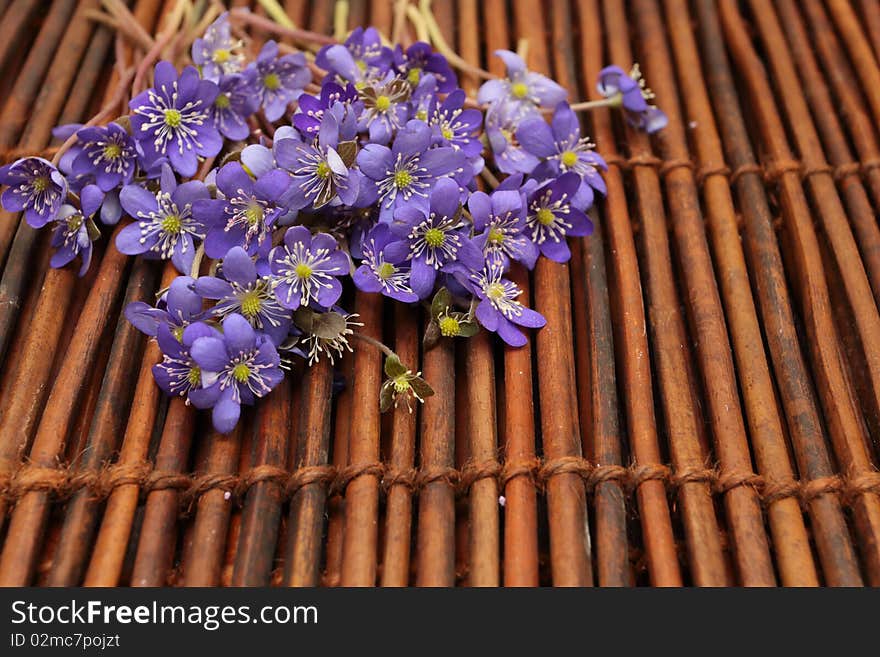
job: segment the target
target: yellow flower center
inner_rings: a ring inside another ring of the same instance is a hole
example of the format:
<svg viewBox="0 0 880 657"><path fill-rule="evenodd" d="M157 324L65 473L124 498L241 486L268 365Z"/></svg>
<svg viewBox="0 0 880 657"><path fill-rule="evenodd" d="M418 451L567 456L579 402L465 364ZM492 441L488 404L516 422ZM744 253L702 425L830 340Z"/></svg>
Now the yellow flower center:
<svg viewBox="0 0 880 657"><path fill-rule="evenodd" d="M487 287L486 291L486 295L490 300L495 301L499 301L505 297L505 290L503 285L499 282L493 282Z"/></svg>
<svg viewBox="0 0 880 657"><path fill-rule="evenodd" d="M42 176L35 179L32 184L34 190L38 193L44 192L48 189L50 185L50 181L48 177Z"/></svg>
<svg viewBox="0 0 880 657"><path fill-rule="evenodd" d="M163 232L170 234L177 234L181 232L182 224L179 216L174 214L164 217L160 225Z"/></svg>
<svg viewBox="0 0 880 657"><path fill-rule="evenodd" d="M394 175L394 183L397 188L405 188L410 186L412 182L412 175L408 171L403 170L397 171Z"/></svg>
<svg viewBox="0 0 880 657"><path fill-rule="evenodd" d="M390 263L385 262L380 265L378 269L377 274L380 279L385 280L389 279L396 271L396 267Z"/></svg>
<svg viewBox="0 0 880 657"><path fill-rule="evenodd" d="M251 290L244 295L241 299L241 306L242 314L247 318L254 318L260 311L262 302L259 294L256 290Z"/></svg>
<svg viewBox="0 0 880 657"><path fill-rule="evenodd" d="M503 231L502 231L496 227L489 228L488 239L489 242L495 245L499 245L503 243L505 237Z"/></svg>
<svg viewBox="0 0 880 657"><path fill-rule="evenodd" d="M232 372L233 376L237 382L241 383L245 383L248 379L250 375L250 369L247 365L243 363L239 363L234 367Z"/></svg>
<svg viewBox="0 0 880 657"><path fill-rule="evenodd" d="M103 156L107 159L113 160L119 158L122 152L122 149L120 145L113 143L104 147L103 152Z"/></svg>
<svg viewBox="0 0 880 657"><path fill-rule="evenodd" d="M419 83L421 76L421 68L413 68L408 71L407 78L408 82L413 85L417 85Z"/></svg>
<svg viewBox="0 0 880 657"><path fill-rule="evenodd" d="M305 263L301 263L296 266L295 271L296 276L301 279L306 279L310 278L313 272L312 268L307 264Z"/></svg>
<svg viewBox="0 0 880 657"><path fill-rule="evenodd" d="M197 366L193 366L190 370L187 376L188 383L192 386L199 386L201 379L201 369Z"/></svg>
<svg viewBox="0 0 880 657"><path fill-rule="evenodd" d="M264 215L263 208L255 203L249 206L245 213L246 220L251 227L257 224L263 219Z"/></svg>
<svg viewBox="0 0 880 657"><path fill-rule="evenodd" d="M546 208L543 208L537 211L537 218L540 223L545 226L550 225L555 222L555 216L552 211Z"/></svg>
<svg viewBox="0 0 880 657"><path fill-rule="evenodd" d="M375 104L376 109L382 112L386 112L390 108L391 104L390 98L385 95L381 95L377 97Z"/></svg>
<svg viewBox="0 0 880 657"><path fill-rule="evenodd" d="M528 86L522 82L518 82L511 85L511 91L514 97L519 99L523 99L527 97L529 91Z"/></svg>
<svg viewBox="0 0 880 657"><path fill-rule="evenodd" d="M573 167L578 161L578 157L576 153L572 151L564 151L561 156L561 162L564 167L569 168Z"/></svg>
<svg viewBox="0 0 880 657"><path fill-rule="evenodd" d="M166 125L172 128L176 128L180 126L181 122L181 115L180 111L176 109L171 108L164 110L164 121Z"/></svg>
<svg viewBox="0 0 880 657"><path fill-rule="evenodd" d="M317 176L323 179L328 178L331 174L331 170L329 165L326 161L321 161L317 166L315 172Z"/></svg>
<svg viewBox="0 0 880 657"><path fill-rule="evenodd" d="M395 392L398 394L402 394L408 391L411 387L409 381L407 377L407 373L405 373L394 377L393 381Z"/></svg>
<svg viewBox="0 0 880 657"><path fill-rule="evenodd" d="M221 109L226 109L230 107L231 102L229 97L227 94L221 93L216 97L215 102L215 106Z"/></svg>
<svg viewBox="0 0 880 657"><path fill-rule="evenodd" d="M444 243L445 237L445 233L437 228L431 228L426 231L424 238L425 242L430 246L435 248L440 247Z"/></svg>
<svg viewBox="0 0 880 657"><path fill-rule="evenodd" d="M79 214L75 214L68 217L67 222L68 231L72 232L78 230L82 226L83 220L83 216Z"/></svg>
<svg viewBox="0 0 880 657"><path fill-rule="evenodd" d="M454 133L452 129L447 126L442 128L441 131L442 136L447 140L451 140L454 136Z"/></svg>
<svg viewBox="0 0 880 657"><path fill-rule="evenodd" d="M419 120L423 121L427 121L427 111L423 109L421 109L416 112L416 118Z"/></svg>
<svg viewBox="0 0 880 657"><path fill-rule="evenodd" d="M441 334L445 337L454 337L459 335L461 330L460 323L458 320L451 316L446 315L440 319L439 326Z"/></svg>
<svg viewBox="0 0 880 657"><path fill-rule="evenodd" d="M184 327L176 327L172 332L172 333L177 341L182 343L183 335L184 331Z"/></svg>
<svg viewBox="0 0 880 657"><path fill-rule="evenodd" d="M367 65L365 61L361 60L356 60L356 65L359 70L359 71L364 72L366 71Z"/></svg>
<svg viewBox="0 0 880 657"><path fill-rule="evenodd" d="M220 64L224 63L228 61L231 55L230 51L226 49L218 49L214 51L212 59L215 63Z"/></svg>
<svg viewBox="0 0 880 657"><path fill-rule="evenodd" d="M281 85L281 81L279 77L276 73L270 73L263 77L263 83L266 88L272 91L279 89Z"/></svg>

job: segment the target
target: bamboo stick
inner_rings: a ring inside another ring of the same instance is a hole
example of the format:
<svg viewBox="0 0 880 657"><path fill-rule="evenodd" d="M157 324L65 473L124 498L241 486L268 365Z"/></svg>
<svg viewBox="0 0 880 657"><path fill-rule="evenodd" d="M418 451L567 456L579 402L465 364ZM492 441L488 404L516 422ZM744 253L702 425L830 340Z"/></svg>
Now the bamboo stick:
<svg viewBox="0 0 880 657"><path fill-rule="evenodd" d="M285 562L284 582L289 586L317 586L320 580L320 572L322 548L322 534L327 496L327 480L316 477L305 481L296 490L291 500L288 527L289 532ZM298 443L297 466L293 476L307 468L317 471L327 466L330 437L331 395L333 372L329 363L325 358L306 369L302 384L302 396Z"/></svg>
<svg viewBox="0 0 880 657"><path fill-rule="evenodd" d="M660 395L666 419L671 459L681 483L679 493L692 577L696 585L723 585L727 583L718 524L714 511L709 483L700 473L706 468L706 455L698 437L701 421L699 408L694 405L692 391L694 383L688 351L688 338L680 312L674 281L663 204L657 171L650 166L633 166L633 176L639 203L647 286L648 306L654 354L660 385ZM606 27L612 60L625 63L633 60L626 38L626 19L620 2L605 1L604 6ZM628 128L626 134L631 156L644 159L652 157L650 145L645 135Z"/></svg>
<svg viewBox="0 0 880 657"><path fill-rule="evenodd" d="M604 206L608 235L608 250L615 256L610 259L612 288L616 291L613 305L618 332L615 336L615 347L622 362L623 387L628 393L625 397L630 446L637 475L634 485L639 508L643 541L651 582L656 586L680 586L682 582L664 483L666 472L663 466L654 414L654 404L645 314L637 255L627 205L621 168L613 161L617 152L608 110L600 109L593 113L594 133L603 153L611 162L605 176L608 192ZM596 0L588 0L581 5L580 22L585 36L601 29L602 23L599 4ZM597 77L601 64L593 50L587 50L587 40L583 40L586 79L592 83ZM590 94L595 98L591 83Z"/></svg>
<svg viewBox="0 0 880 657"><path fill-rule="evenodd" d="M779 389L801 477L811 486L804 499L813 519L814 535L826 583L833 585L859 585L862 581L838 497L835 493L822 487L833 481L834 471L824 444L822 426L808 373L800 351L778 246L773 231L769 209L737 100L737 96L727 59L716 7L712 2L705 0L697 3L700 37L711 96L729 161L737 173L735 186L744 221L746 251L756 284L761 315ZM783 489L777 488L776 497L783 497Z"/></svg>
<svg viewBox="0 0 880 657"><path fill-rule="evenodd" d="M666 0L667 28L677 37L671 40L678 70L678 78L690 125L694 126L695 144L703 179L706 215L719 275L720 287L731 333L752 445L759 470L767 482L784 482L790 486L794 484L794 474L789 462L782 421L775 400L774 386L764 349L744 256L739 236L721 145L704 80L691 64L698 58L696 41L690 28L690 18L685 3L680 0ZM809 537L796 498L777 499L769 504L768 513L782 584L789 586L818 585L818 578L809 545Z"/></svg>
<svg viewBox="0 0 880 657"><path fill-rule="evenodd" d="M393 411L388 472L384 483L387 492L381 579L381 586L408 586L410 579L413 495L416 430L419 409L409 410L404 403ZM419 338L418 321L413 316L412 308L397 304L394 309L395 327L395 351L403 363L409 364L419 362Z"/></svg>
<svg viewBox="0 0 880 657"><path fill-rule="evenodd" d="M826 280L823 273L817 239L798 175L781 164L791 160L782 125L772 101L772 96L759 60L749 44L736 7L724 1L721 5L721 19L734 57L744 75L757 114L765 147L771 162L782 171L780 178L780 199L786 226L791 232L798 272L799 291L819 391L832 442L842 471L847 478L861 478L874 471L865 447L860 418L850 392L831 313ZM854 495L854 509L857 528L863 540L862 554L867 566L869 580L874 584L880 583L880 495L869 491ZM817 174L808 178L823 219L842 211L831 180ZM865 333L874 336L873 325L857 313L856 318L864 344ZM847 287L854 282L846 280L858 273L860 261L847 263L846 272L841 272ZM874 305L862 270L860 291ZM869 361L866 366L875 371L875 363ZM807 160L816 154L804 151ZM829 234L832 243L838 236ZM872 317L877 318L876 306Z"/></svg>
<svg viewBox="0 0 880 657"><path fill-rule="evenodd" d="M118 297L118 284L126 267L126 257L111 248L101 264L101 271L77 325L77 330L67 350L67 356L53 384L29 454L30 465L39 472L58 468L56 460L63 450L67 427L82 392L78 382L83 371L88 371L95 358L100 336L111 315L110 311ZM0 559L0 583L8 585L26 585L32 575L38 548L48 515L51 494L46 490L37 488L26 491L18 501L12 514L9 530ZM132 288L137 289L136 280Z"/></svg>
<svg viewBox="0 0 880 657"><path fill-rule="evenodd" d="M581 456L581 443L577 417L574 372L567 355L572 349L569 267L543 259L537 263L534 276L535 308L547 318L547 326L536 335L538 371L541 381L539 398L541 413L541 429L546 460L563 464L564 459ZM578 474L564 469L548 471L546 490L550 530L551 563L554 585L567 586L592 585L591 550L587 517L585 487ZM540 7L532 3L516 2L514 6L514 22L518 36L529 39L529 60L533 68L548 72L550 63L544 40L544 19Z"/></svg>

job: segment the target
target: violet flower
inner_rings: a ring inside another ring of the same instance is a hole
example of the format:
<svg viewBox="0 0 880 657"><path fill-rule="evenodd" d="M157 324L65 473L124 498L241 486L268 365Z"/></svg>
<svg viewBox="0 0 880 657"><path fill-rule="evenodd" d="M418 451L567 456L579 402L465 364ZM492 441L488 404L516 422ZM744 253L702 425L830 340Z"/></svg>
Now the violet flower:
<svg viewBox="0 0 880 657"><path fill-rule="evenodd" d="M244 54L238 51L243 45L240 40L233 40L228 19L228 12L223 12L217 19L208 26L203 37L195 39L191 49L192 60L199 68L204 79L217 82L224 76L235 74L241 70L244 60Z"/></svg>
<svg viewBox="0 0 880 657"><path fill-rule="evenodd" d="M363 262L352 276L354 283L358 289L370 293L379 293L403 303L412 303L420 299L409 286L410 270L410 262L399 252L395 257L388 253L386 247L397 239L386 224L376 224L361 243Z"/></svg>
<svg viewBox="0 0 880 657"><path fill-rule="evenodd" d="M359 96L354 86L350 84L343 87L331 81L326 81L322 84L320 96L314 96L303 93L298 100L298 108L293 117L293 125L306 136L317 134L320 128L324 112L337 103L348 105L358 101Z"/></svg>
<svg viewBox="0 0 880 657"><path fill-rule="evenodd" d="M42 158L36 157L26 157L0 168L0 184L9 185L0 198L4 209L9 212L24 212L27 223L34 228L40 228L57 218L62 204L67 197L68 187L66 180L53 164Z"/></svg>
<svg viewBox="0 0 880 657"><path fill-rule="evenodd" d="M360 98L363 103L363 109L358 122L358 129L362 131L368 131L370 142L377 144L387 144L402 127L410 117L410 106L409 101L411 93L410 86L403 80L392 77L390 76L383 81L361 87L359 91Z"/></svg>
<svg viewBox="0 0 880 657"><path fill-rule="evenodd" d="M156 307L140 301L129 303L125 308L124 313L129 322L146 335L157 337L160 326L166 326L178 341L182 340L184 329L204 316L202 298L192 290L195 280L189 276L179 276L173 280L167 291L160 298Z"/></svg>
<svg viewBox="0 0 880 657"><path fill-rule="evenodd" d="M392 61L392 54L390 49L382 45L380 36L377 29L357 27L351 33L344 43L325 46L320 49L315 58L316 65L347 82L358 83L370 78L382 77L389 71Z"/></svg>
<svg viewBox="0 0 880 657"><path fill-rule="evenodd" d="M464 267L470 269L480 269L484 265L481 251L469 238L468 226L464 220L459 203L460 191L457 183L450 179L442 179L437 181L430 195L430 204L427 210L411 204L404 204L397 208L391 228L399 240L387 245L386 252L391 261L411 260L410 285L421 300L427 298L433 291L438 271L452 272Z"/></svg>
<svg viewBox="0 0 880 657"><path fill-rule="evenodd" d="M441 54L434 51L429 44L422 42L415 42L404 51L398 45L395 51L394 56L396 66L411 85L417 86L425 74L433 75L436 80L438 92L446 94L452 92L457 86L457 78L446 58Z"/></svg>
<svg viewBox="0 0 880 657"><path fill-rule="evenodd" d="M362 173L373 182L365 181L372 194L378 198L381 221L389 222L397 208L405 205L427 209L429 192L434 182L446 176L462 173L467 163L463 154L450 147L430 148L432 135L430 127L422 121L412 120L398 134L391 148L377 144L368 144L358 153L357 162Z"/></svg>
<svg viewBox="0 0 880 657"><path fill-rule="evenodd" d="M545 318L539 313L524 306L517 300L522 292L515 283L503 278L502 270L491 267L470 276L470 286L480 302L477 306L475 313L476 318L486 330L497 333L509 346L520 347L527 343L526 336L516 327L540 328L546 324Z"/></svg>
<svg viewBox="0 0 880 657"><path fill-rule="evenodd" d="M295 226L286 231L283 244L273 249L269 258L276 296L283 306L292 310L314 303L327 309L337 302L342 292L342 285L336 278L350 273L350 262L348 256L338 249L336 240L328 234L320 233L313 235L305 226Z"/></svg>
<svg viewBox="0 0 880 657"><path fill-rule="evenodd" d="M56 225L51 238L51 246L56 249L50 260L50 266L54 268L64 267L78 256L81 256L81 266L78 273L80 277L86 273L90 264L93 250L92 245L93 237L90 233L87 221L84 217L82 212L67 203L61 206L55 221Z"/></svg>
<svg viewBox="0 0 880 657"><path fill-rule="evenodd" d="M563 102L557 106L550 126L541 118L532 118L524 120L517 131L516 136L523 148L544 161L531 174L539 179L551 178L567 172L575 172L582 180L574 205L589 207L593 201L593 190L606 194L606 185L599 171L607 169L604 159L593 150L594 146L588 139L580 137L580 123L568 104Z"/></svg>
<svg viewBox="0 0 880 657"><path fill-rule="evenodd" d="M545 76L528 70L523 60L516 53L506 50L497 50L494 54L504 61L506 68L506 78L489 80L482 85L478 91L477 99L480 104L490 104L489 113L502 108L519 117L535 113L537 107L553 107L567 98L567 91L558 84Z"/></svg>
<svg viewBox="0 0 880 657"><path fill-rule="evenodd" d="M163 61L157 64L154 70L154 87L139 94L129 104L132 111L131 120L134 139L143 153L148 168L160 157L167 157L173 169L183 176L190 177L196 173L199 156L210 157L218 154L224 141L209 117L210 110L219 90L216 84L207 80L200 80L196 69L188 65L179 76L171 62Z"/></svg>
<svg viewBox="0 0 880 657"><path fill-rule="evenodd" d="M222 258L233 246L243 246L250 256L256 254L261 247L268 247L268 238L274 225L289 209L280 201L291 185L292 179L288 173L279 169L271 169L253 180L239 162L230 162L222 167L216 175L216 185L223 198L202 200L194 206L194 214L208 227L205 242L205 253L212 258Z"/></svg>
<svg viewBox="0 0 880 657"><path fill-rule="evenodd" d="M165 164L159 190L154 194L138 184L126 185L120 193L120 202L125 211L136 221L126 227L117 235L116 245L120 252L129 255L143 254L149 258L170 259L181 273L189 274L195 256L195 241L205 237L205 225L201 218L194 216L192 204L209 199L208 189L203 182L195 180L178 184L169 166Z"/></svg>
<svg viewBox="0 0 880 657"><path fill-rule="evenodd" d="M457 89L447 95L445 99L429 113L428 123L433 129L435 138L442 146L450 146L457 150L461 150L469 159L480 155L483 148L478 134L482 124L482 113L477 109L463 109L466 96L463 90Z"/></svg>
<svg viewBox="0 0 880 657"><path fill-rule="evenodd" d="M495 164L501 172L511 175L519 173L529 174L541 163L538 158L520 145L516 137L520 125L524 119L534 116L528 114L524 116L508 107L502 107L486 114L485 134L494 156Z"/></svg>
<svg viewBox="0 0 880 657"><path fill-rule="evenodd" d="M655 97L653 93L646 85L645 81L642 77L638 64L634 64L629 74L617 66L610 66L603 68L600 72L597 85L598 92L605 98L613 98L622 108L627 119L633 126L644 130L650 134L656 132L667 125L668 119L664 113L656 107L647 102Z"/></svg>
<svg viewBox="0 0 880 657"><path fill-rule="evenodd" d="M130 183L137 167L137 153L134 141L125 129L114 121L105 126L85 127L77 131L77 155L70 164L71 175L78 178L90 177L104 193Z"/></svg>
<svg viewBox="0 0 880 657"><path fill-rule="evenodd" d="M518 190L499 188L490 195L480 191L472 193L468 200L468 207L473 219L476 235L473 239L476 246L480 248L489 266L506 270L511 260L519 261L529 269L533 268L539 255L537 247L526 234L527 230L524 199Z"/></svg>
<svg viewBox="0 0 880 657"><path fill-rule="evenodd" d="M575 173L567 173L543 185L529 195L526 223L530 237L543 255L556 262L565 262L570 259L571 253L566 240L567 236L585 236L591 234L593 227L592 222L583 211L574 206L574 198L580 186L580 179Z"/></svg>
<svg viewBox="0 0 880 657"><path fill-rule="evenodd" d="M193 341L191 349L192 358L201 370L203 389L189 391L189 397L193 404L200 408L213 408L212 421L214 428L221 433L230 433L238 422L241 404L253 404L255 398L266 396L283 378L279 356L272 342L264 336L257 334L245 318L237 314L230 314L222 323L223 337L209 336L199 337Z"/></svg>
<svg viewBox="0 0 880 657"><path fill-rule="evenodd" d="M258 110L260 101L253 76L253 71L244 74L224 75L218 80L219 92L210 109L210 117L220 134L232 140L244 140L250 135L250 129L247 123L247 119Z"/></svg>
<svg viewBox="0 0 880 657"><path fill-rule="evenodd" d="M167 395L185 397L188 403L193 400L200 401L202 394L202 370L192 357L191 351L194 340L205 337L221 337L219 331L202 322L196 322L175 333L167 324L158 324L156 338L163 355L163 360L152 367L153 376L159 386Z"/></svg>
<svg viewBox="0 0 880 657"><path fill-rule="evenodd" d="M311 73L307 66L305 57L303 53L288 54L278 58L278 44L271 40L265 43L256 60L249 67L255 74L257 92L266 117L272 123L283 116L289 104L300 96L304 88L311 80Z"/></svg>
<svg viewBox="0 0 880 657"><path fill-rule="evenodd" d="M293 174L293 183L283 200L291 210L297 210L307 207L316 210L330 203L352 206L357 200L361 176L360 172L350 169L337 151L339 144L339 126L335 113L328 111L323 113L319 137L310 144L294 138L276 139L272 145L277 165ZM351 142L349 165L353 163L355 144Z"/></svg>
<svg viewBox="0 0 880 657"><path fill-rule="evenodd" d="M213 316L223 318L232 313L240 314L258 331L266 334L276 346L281 344L288 335L292 319L291 312L280 305L274 293L269 278L259 276L256 266L251 258L242 247L234 247L224 256L220 270L223 278L211 276L201 276L195 281L193 288L202 298L219 300L208 312Z"/></svg>

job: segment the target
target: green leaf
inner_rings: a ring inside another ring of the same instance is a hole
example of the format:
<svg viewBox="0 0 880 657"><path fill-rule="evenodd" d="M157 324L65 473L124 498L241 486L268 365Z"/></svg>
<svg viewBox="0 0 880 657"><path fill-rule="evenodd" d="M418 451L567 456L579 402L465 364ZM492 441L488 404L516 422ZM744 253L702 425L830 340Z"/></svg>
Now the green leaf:
<svg viewBox="0 0 880 657"><path fill-rule="evenodd" d="M337 152L342 160L346 167L351 167L355 160L358 150L357 141L350 141L340 142L338 145Z"/></svg>
<svg viewBox="0 0 880 657"><path fill-rule="evenodd" d="M384 367L384 371L388 377L393 378L406 374L408 370L401 362L396 355L391 355L386 357Z"/></svg>
<svg viewBox="0 0 880 657"><path fill-rule="evenodd" d="M384 413L391 409L393 405L393 386L387 385L383 385L380 391L380 412Z"/></svg>
<svg viewBox="0 0 880 657"><path fill-rule="evenodd" d="M459 325L459 329L460 331L459 336L464 338L468 338L474 336L479 332L480 328L479 324L475 322L461 322Z"/></svg>
<svg viewBox="0 0 880 657"><path fill-rule="evenodd" d="M431 304L431 319L436 320L438 316L451 306L452 302L452 297L449 291L445 287L441 287L437 292L434 297Z"/></svg>
<svg viewBox="0 0 880 657"><path fill-rule="evenodd" d="M86 221L86 225L90 241L94 242L101 238L101 233L94 221L89 217Z"/></svg>
<svg viewBox="0 0 880 657"><path fill-rule="evenodd" d="M434 390L425 380L420 377L415 377L410 382L411 387L417 396L423 399L434 395Z"/></svg>
<svg viewBox="0 0 880 657"><path fill-rule="evenodd" d="M425 351L428 351L435 347L441 337L439 326L435 320L431 319L426 329L423 339L423 347Z"/></svg>

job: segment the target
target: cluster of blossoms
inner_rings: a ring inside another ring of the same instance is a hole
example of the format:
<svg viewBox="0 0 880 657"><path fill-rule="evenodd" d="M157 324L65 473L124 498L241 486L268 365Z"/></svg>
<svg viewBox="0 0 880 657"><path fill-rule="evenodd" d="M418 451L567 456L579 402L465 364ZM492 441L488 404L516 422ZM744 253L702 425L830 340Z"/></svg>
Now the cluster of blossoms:
<svg viewBox="0 0 880 657"><path fill-rule="evenodd" d="M349 348L357 318L340 307L345 278L359 290L431 308L426 343L443 337L470 336L481 326L514 347L527 343L522 329L543 327L545 318L519 301L520 289L506 276L513 265L532 269L540 256L562 263L570 258L567 237L588 235L593 227L586 213L605 186L601 173L606 165L585 136L561 86L527 69L520 56L501 50L508 77L485 82L474 104L462 91L447 60L424 43L389 49L375 29L355 29L344 43L322 47L313 63L327 75L315 83L303 53L281 55L271 40L249 64L225 13L192 46L192 62L180 72L168 61L155 65L153 86L131 100L129 115L103 126L63 126L56 136L77 138L56 165L32 156L0 169L0 182L10 185L1 198L6 210L23 211L31 226L54 225L52 266L63 266L79 256L86 271L99 224L114 225L124 214L133 220L117 233L116 246L123 253L171 261L181 274L153 305L133 302L124 313L137 328L158 340L164 359L153 368L157 383L170 395L180 395L199 408L212 409L215 428L230 432L239 419L240 407L270 392L284 378L281 353L296 354L311 363L324 356L332 362ZM637 76L611 66L602 72L598 89L636 125L653 132L665 121ZM431 394L429 386L389 352L381 407ZM487 162L505 178L493 190L481 191L476 183ZM209 165L225 150L218 167Z"/></svg>

